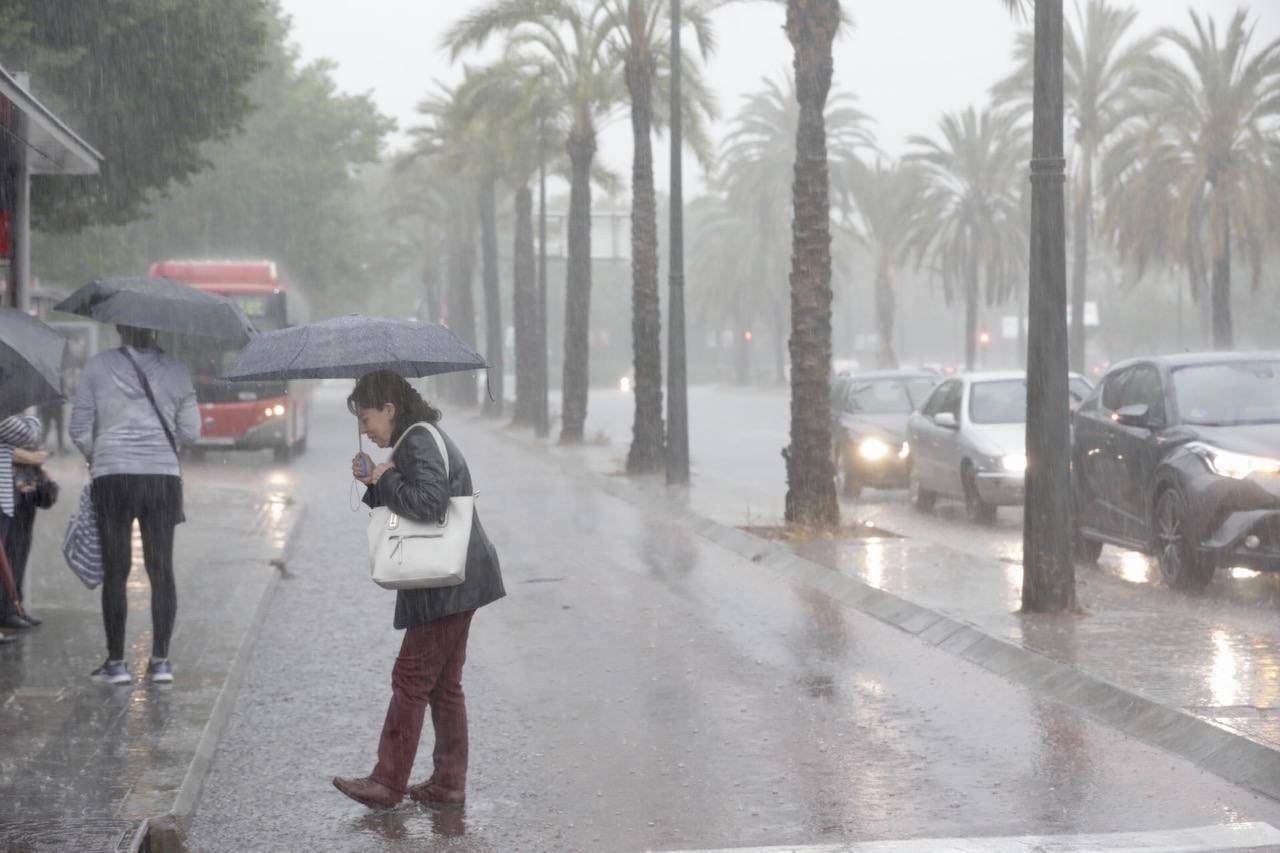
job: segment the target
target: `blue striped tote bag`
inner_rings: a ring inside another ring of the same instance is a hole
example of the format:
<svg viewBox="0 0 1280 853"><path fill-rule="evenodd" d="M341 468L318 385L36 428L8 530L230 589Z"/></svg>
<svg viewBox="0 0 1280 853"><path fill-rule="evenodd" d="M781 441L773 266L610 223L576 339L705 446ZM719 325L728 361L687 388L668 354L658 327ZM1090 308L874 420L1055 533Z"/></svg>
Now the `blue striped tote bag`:
<svg viewBox="0 0 1280 853"><path fill-rule="evenodd" d="M78 508L70 517L63 545L63 554L70 568L87 588L93 589L102 583L104 574L101 549L100 533L92 497L92 483L86 485L81 495Z"/></svg>

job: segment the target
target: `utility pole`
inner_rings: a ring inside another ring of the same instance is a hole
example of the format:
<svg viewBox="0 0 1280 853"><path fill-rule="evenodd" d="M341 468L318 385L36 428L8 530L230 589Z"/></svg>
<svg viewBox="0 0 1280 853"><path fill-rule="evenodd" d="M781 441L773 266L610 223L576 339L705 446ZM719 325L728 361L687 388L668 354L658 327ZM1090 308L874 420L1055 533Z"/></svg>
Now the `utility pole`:
<svg viewBox="0 0 1280 853"><path fill-rule="evenodd" d="M1031 169L1032 195L1029 307L1026 443L1027 455L1024 530L1023 610L1051 612L1075 607L1072 506L1070 500L1068 362L1066 309L1065 192L1063 68L1063 0L1036 0L1035 8L1033 133Z"/></svg>
<svg viewBox="0 0 1280 853"><path fill-rule="evenodd" d="M549 379L547 349L548 344L546 275L547 265L546 166L545 127L545 118L539 118L539 248L537 282L537 339L539 343L536 359L537 381L537 391L535 401L535 435L544 438L550 433L549 414Z"/></svg>
<svg viewBox="0 0 1280 853"><path fill-rule="evenodd" d="M684 297L681 99L681 0L671 0L671 100L670 210L668 361L668 398L666 480L669 485L687 485L690 480L688 434L687 378Z"/></svg>

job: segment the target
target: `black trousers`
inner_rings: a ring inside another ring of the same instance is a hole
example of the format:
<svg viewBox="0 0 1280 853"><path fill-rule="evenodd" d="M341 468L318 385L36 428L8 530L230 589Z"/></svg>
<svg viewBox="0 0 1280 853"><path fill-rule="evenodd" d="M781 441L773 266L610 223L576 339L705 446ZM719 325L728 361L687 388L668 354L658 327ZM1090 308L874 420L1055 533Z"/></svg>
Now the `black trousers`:
<svg viewBox="0 0 1280 853"><path fill-rule="evenodd" d="M12 570L20 602L24 600L24 581L26 568L33 540L33 530L37 508L32 494L14 493L15 511L3 536L4 550ZM7 618L16 614L13 603L0 591L0 617Z"/></svg>
<svg viewBox="0 0 1280 853"><path fill-rule="evenodd" d="M123 660L126 619L128 608L126 586L132 563L132 529L135 518L140 526L144 565L150 581L153 635L152 657L166 657L176 617L177 599L173 568L174 528L182 518L182 482L179 477L164 475L120 474L94 478L92 495L101 535L104 576L102 587L102 605L109 660Z"/></svg>

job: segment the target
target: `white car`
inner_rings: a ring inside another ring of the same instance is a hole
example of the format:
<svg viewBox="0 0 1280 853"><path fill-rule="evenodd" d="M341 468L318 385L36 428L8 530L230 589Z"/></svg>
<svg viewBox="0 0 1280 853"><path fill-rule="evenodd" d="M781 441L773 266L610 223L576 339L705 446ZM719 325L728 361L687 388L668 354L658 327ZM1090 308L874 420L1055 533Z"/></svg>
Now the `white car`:
<svg viewBox="0 0 1280 853"><path fill-rule="evenodd" d="M963 500L970 519L987 524L994 521L999 506L1022 505L1024 498L1026 407L1026 375L1021 371L967 373L947 380L937 387L920 410L912 414L906 430L910 456L909 487L912 504L922 512L930 512L939 497ZM1084 377L1074 373L1068 378L1073 405L1089 393L1092 387Z"/></svg>

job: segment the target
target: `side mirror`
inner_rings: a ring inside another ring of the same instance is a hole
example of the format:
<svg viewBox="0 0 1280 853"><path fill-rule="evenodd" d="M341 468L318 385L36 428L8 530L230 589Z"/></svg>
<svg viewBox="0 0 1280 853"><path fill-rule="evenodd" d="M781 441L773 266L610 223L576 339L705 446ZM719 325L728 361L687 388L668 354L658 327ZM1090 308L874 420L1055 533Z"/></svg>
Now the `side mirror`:
<svg viewBox="0 0 1280 853"><path fill-rule="evenodd" d="M933 416L933 421L937 426L948 429L958 429L958 423L955 415L950 412L940 412Z"/></svg>
<svg viewBox="0 0 1280 853"><path fill-rule="evenodd" d="M1116 422L1124 426L1142 428L1150 428L1149 407L1145 404L1135 404L1122 407L1114 413L1113 417Z"/></svg>

